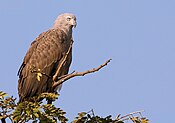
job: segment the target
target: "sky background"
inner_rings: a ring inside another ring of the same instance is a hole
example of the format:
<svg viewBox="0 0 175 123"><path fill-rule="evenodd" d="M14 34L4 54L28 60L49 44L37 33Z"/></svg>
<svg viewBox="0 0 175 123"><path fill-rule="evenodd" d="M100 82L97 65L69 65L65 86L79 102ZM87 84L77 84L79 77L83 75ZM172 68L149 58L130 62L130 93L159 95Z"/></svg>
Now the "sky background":
<svg viewBox="0 0 175 123"><path fill-rule="evenodd" d="M94 109L96 114L102 116L113 115L114 117L118 114L127 114L131 112L144 109L146 111L143 113L150 121L150 123L170 123L174 120L175 114L175 65L175 0L87 0L65 1L55 0L32 0L28 1L20 0L5 0L0 2L0 59L0 89L18 98L17 89L17 72L28 49L32 41L41 33L49 29L59 14L66 12L74 13L77 17L77 27L73 32L74 41L73 50L73 60L70 71L84 71L98 66L110 58L113 59L108 66L98 72L81 77L77 77L67 81L63 86L60 97L55 103L56 106L60 107L68 113L66 116L72 121L78 112L87 111Z"/></svg>

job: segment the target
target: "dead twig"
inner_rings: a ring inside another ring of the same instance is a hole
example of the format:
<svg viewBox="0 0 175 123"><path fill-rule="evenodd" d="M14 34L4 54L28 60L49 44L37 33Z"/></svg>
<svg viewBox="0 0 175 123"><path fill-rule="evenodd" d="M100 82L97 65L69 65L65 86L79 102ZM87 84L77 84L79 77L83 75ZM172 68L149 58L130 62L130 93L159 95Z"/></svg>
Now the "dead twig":
<svg viewBox="0 0 175 123"><path fill-rule="evenodd" d="M126 120L130 119L132 115L133 116L135 114L140 114L142 118L142 116L141 113L145 111L143 110L138 111L132 112L126 115L119 118L119 119L123 121Z"/></svg>
<svg viewBox="0 0 175 123"><path fill-rule="evenodd" d="M59 81L54 82L52 88L53 86L53 90L54 89L61 84L67 80L76 76L84 76L84 75L98 71L109 63L112 59L107 60L105 63L104 63L99 66L99 67L91 69L92 70L88 70L84 72L73 72L72 74L62 75L65 77L59 77L62 79L57 80Z"/></svg>

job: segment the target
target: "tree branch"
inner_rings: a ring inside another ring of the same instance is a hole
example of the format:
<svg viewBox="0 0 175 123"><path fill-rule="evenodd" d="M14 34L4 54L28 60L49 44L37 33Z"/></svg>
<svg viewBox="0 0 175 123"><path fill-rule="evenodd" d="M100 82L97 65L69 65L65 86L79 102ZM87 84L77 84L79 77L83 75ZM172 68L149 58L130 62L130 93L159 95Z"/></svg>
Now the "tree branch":
<svg viewBox="0 0 175 123"><path fill-rule="evenodd" d="M135 114L140 114L142 117L141 113L145 111L143 110L138 111L132 112L124 116L120 117L120 118L122 121L130 119L130 116L133 116Z"/></svg>
<svg viewBox="0 0 175 123"><path fill-rule="evenodd" d="M60 78L62 79L57 80L59 81L54 82L52 88L54 89L61 84L67 80L76 76L83 76L90 73L97 72L98 71L109 63L112 59L107 60L105 63L104 63L99 66L99 67L91 69L92 70L88 70L83 72L76 72L74 71L73 73L65 75L64 74L62 78L62 75Z"/></svg>

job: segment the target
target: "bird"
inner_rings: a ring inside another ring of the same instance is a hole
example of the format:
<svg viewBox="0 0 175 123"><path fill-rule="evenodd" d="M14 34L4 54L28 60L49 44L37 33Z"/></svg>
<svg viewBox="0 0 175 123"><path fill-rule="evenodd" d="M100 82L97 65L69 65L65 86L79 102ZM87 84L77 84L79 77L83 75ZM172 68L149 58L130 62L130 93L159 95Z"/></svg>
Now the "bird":
<svg viewBox="0 0 175 123"><path fill-rule="evenodd" d="M41 94L42 93L48 92L55 93L55 91L58 91L61 89L61 85L55 90L52 89L53 80L52 78L56 72L57 69L60 65L66 53L67 53L71 43L73 40L72 36L73 28L75 28L77 24L75 15L71 13L63 13L58 16L54 23L52 27L46 31L40 34L31 44L28 50L18 71L18 77L19 75L18 84L18 88L19 102L28 101L29 101L31 97L37 96ZM68 74L69 69L72 59L72 47L71 50L67 56L66 60L64 64L61 68L58 74L58 77ZM43 73L46 75L41 75L39 79L37 79L36 71L38 71L42 74Z"/></svg>

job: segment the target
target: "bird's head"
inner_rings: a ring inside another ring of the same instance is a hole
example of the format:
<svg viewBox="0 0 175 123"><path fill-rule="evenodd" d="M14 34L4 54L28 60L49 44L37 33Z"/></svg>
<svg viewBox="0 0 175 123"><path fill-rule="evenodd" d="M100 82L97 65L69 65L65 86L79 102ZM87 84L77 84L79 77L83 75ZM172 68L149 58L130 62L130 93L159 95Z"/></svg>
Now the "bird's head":
<svg viewBox="0 0 175 123"><path fill-rule="evenodd" d="M77 23L76 20L76 16L73 14L69 13L65 13L60 15L59 15L56 20L53 26L53 28L59 28L63 29L61 28L66 29L72 29L72 27L76 27Z"/></svg>

